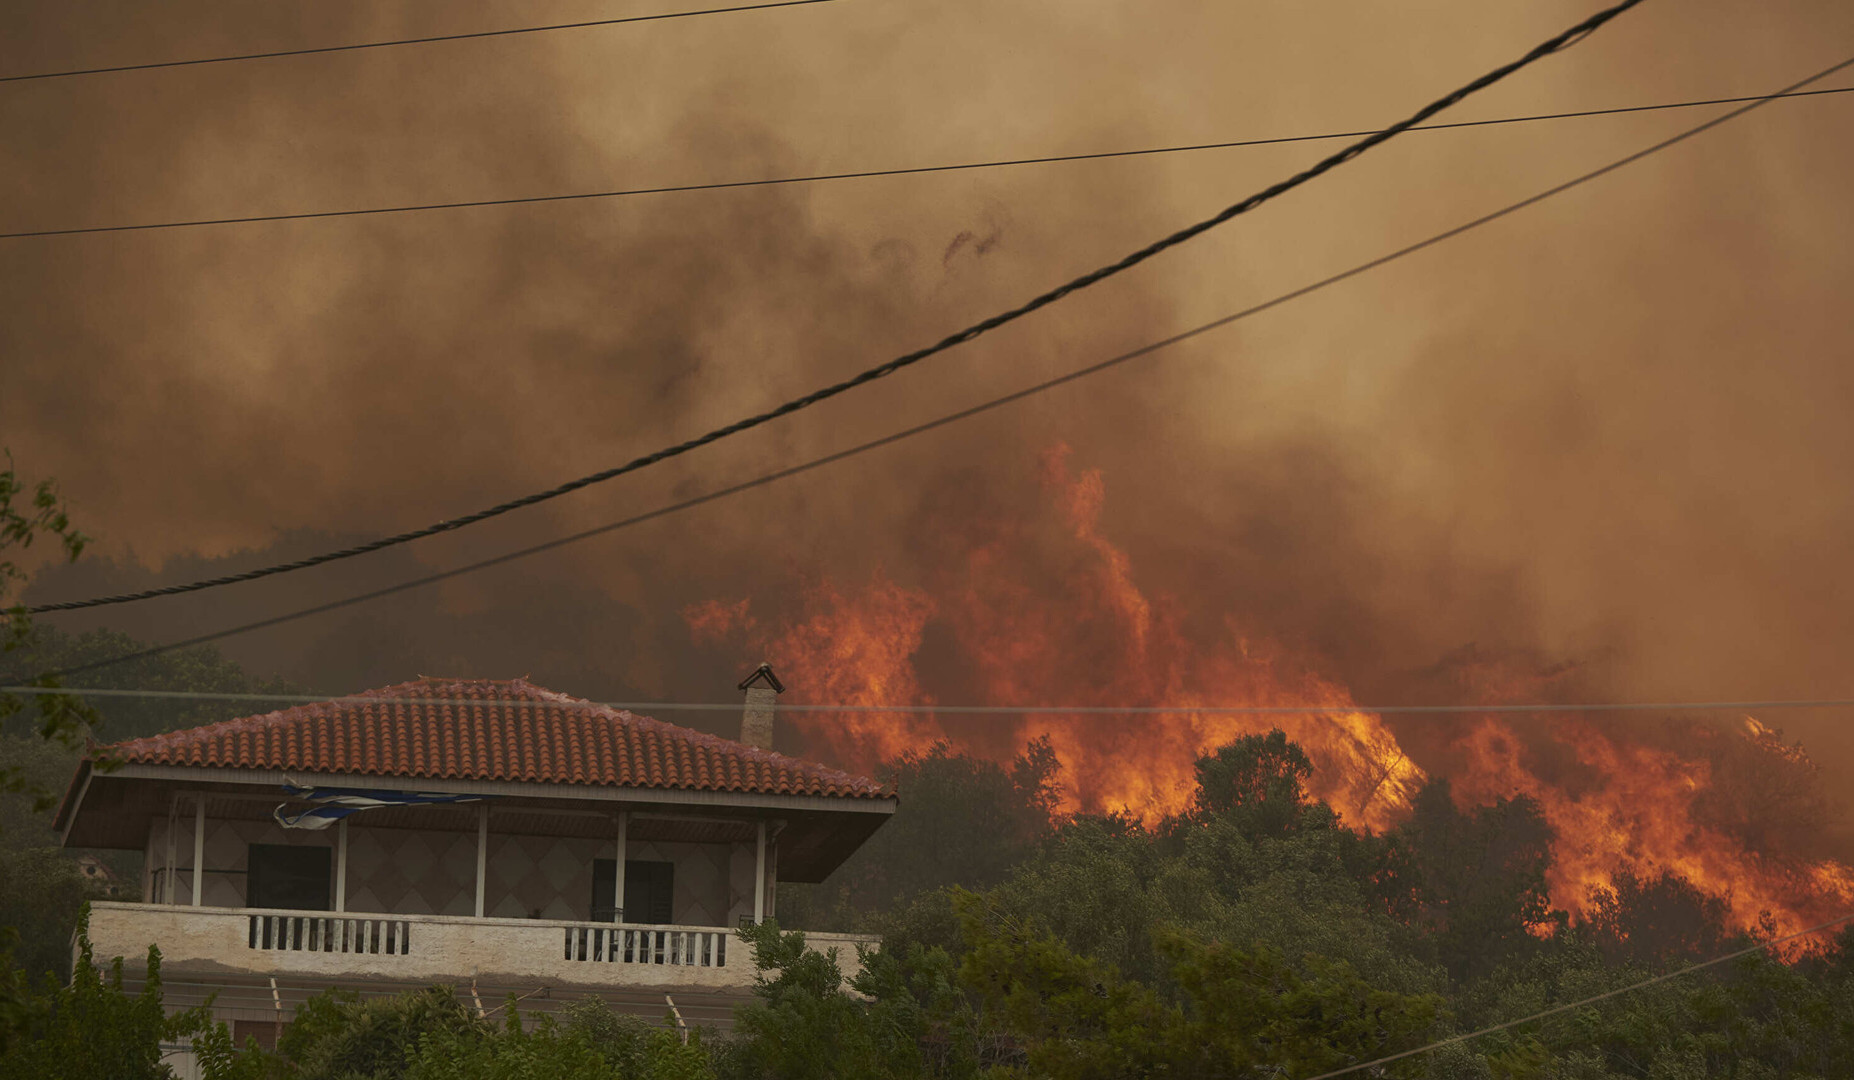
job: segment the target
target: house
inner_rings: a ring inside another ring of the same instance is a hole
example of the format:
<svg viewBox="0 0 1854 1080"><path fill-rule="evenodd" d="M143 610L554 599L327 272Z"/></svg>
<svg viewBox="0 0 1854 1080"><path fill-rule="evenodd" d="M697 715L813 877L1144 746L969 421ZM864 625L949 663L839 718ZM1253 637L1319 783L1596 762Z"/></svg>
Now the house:
<svg viewBox="0 0 1854 1080"><path fill-rule="evenodd" d="M129 741L93 751L79 767L55 819L65 846L138 850L145 858L138 899L94 902L88 932L97 956L137 959L158 944L168 1000L175 1009L215 995L215 1014L268 1044L303 998L334 985L377 994L444 982L487 1017L514 994L528 1011L593 993L620 1007L688 1023L721 1021L750 989L756 969L737 928L775 915L780 882L820 882L894 813L896 796L876 782L770 751L778 678L764 665L745 682L741 740L723 739L513 680L421 679L348 697ZM813 933L811 942L838 950L848 971L865 936Z"/></svg>

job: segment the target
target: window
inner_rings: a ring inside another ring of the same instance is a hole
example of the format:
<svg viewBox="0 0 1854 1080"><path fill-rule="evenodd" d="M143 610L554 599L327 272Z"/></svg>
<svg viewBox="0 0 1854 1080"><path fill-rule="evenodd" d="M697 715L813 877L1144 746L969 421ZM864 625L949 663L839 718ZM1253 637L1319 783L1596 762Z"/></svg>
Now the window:
<svg viewBox="0 0 1854 1080"><path fill-rule="evenodd" d="M242 1047L247 1039L255 1038L262 1049L274 1051L279 1032L284 1025L272 1020L254 1020L234 1019L232 1033L235 1045Z"/></svg>
<svg viewBox="0 0 1854 1080"><path fill-rule="evenodd" d="M286 845L252 844L248 848L247 906L257 908L279 908L299 910L330 910L331 884L331 848Z"/></svg>
<svg viewBox="0 0 1854 1080"><path fill-rule="evenodd" d="M627 860L625 866L625 884L623 912L624 922L648 924L667 924L672 922L674 864L669 862ZM614 894L616 864L614 859L594 859L591 916L593 921L615 921L612 901Z"/></svg>

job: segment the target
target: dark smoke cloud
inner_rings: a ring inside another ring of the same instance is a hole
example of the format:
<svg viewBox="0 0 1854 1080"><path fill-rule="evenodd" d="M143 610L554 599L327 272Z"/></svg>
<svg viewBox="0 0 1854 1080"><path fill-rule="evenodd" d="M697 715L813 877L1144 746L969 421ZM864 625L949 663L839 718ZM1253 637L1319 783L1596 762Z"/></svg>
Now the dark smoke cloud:
<svg viewBox="0 0 1854 1080"><path fill-rule="evenodd" d="M243 661L330 692L428 674L526 675L588 696L716 698L756 658L691 641L679 613L692 602L752 595L759 612L792 604L816 575L925 581L971 530L1033 504L1037 454L1059 440L1108 481L1104 526L1151 593L1172 595L1207 634L1230 612L1319 657L1363 701L1467 694L1482 667L1527 674L1542 694L1683 698L1852 695L1850 371L1847 101L1786 103L1515 220L1159 358L799 481L478 577L226 644ZM98 546L82 565L41 574L38 599L190 577L428 522L624 459L924 342L1272 181L1319 152L1306 146L1090 165L421 215L0 243L0 438L31 473L57 476ZM1127 2L859 4L575 33L0 87L0 200L7 229L593 189L1351 128L1386 121L1584 15L1588 4L1214 5L1160 12ZM1657 115L1412 136L1264 212L958 355L737 442L457 537L284 581L65 620L168 640L590 525L837 446L1158 337L1404 243L1639 146L1694 118ZM1463 117L1758 92L1825 65L1854 33L1854 8L1825 0L1749 5L1654 3L1466 109ZM442 16L363 5L14 6L0 37L5 72L602 16L607 6L447 5ZM1768 717L1835 762L1854 749L1840 716Z"/></svg>

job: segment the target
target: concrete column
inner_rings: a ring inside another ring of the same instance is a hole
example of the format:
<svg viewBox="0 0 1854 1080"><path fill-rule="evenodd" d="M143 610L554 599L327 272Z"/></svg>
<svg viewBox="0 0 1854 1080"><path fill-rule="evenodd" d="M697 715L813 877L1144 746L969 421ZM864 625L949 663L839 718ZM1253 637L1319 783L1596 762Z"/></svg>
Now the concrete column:
<svg viewBox="0 0 1854 1080"><path fill-rule="evenodd" d="M475 916L480 918L485 915L488 830L489 826L489 807L487 801L479 803L479 818L475 900Z"/></svg>
<svg viewBox="0 0 1854 1080"><path fill-rule="evenodd" d="M345 912L345 900L347 889L347 877L349 842L348 829L348 820L344 816L337 825L336 866L334 908L336 912Z"/></svg>
<svg viewBox="0 0 1854 1080"><path fill-rule="evenodd" d="M177 871L177 844L178 810L181 795L177 792L172 795L166 833L166 855L162 886L163 892L162 903L169 905L177 904L177 884L175 879Z"/></svg>
<svg viewBox="0 0 1854 1080"><path fill-rule="evenodd" d="M205 848L206 797L203 793L197 796L195 820L192 877L192 906L199 907L203 902L203 867Z"/></svg>
<svg viewBox="0 0 1854 1080"><path fill-rule="evenodd" d="M617 828L614 885L614 922L622 922L626 879L626 859L628 851L628 828L629 812L621 809L617 815Z"/></svg>
<svg viewBox="0 0 1854 1080"><path fill-rule="evenodd" d="M768 866L766 877L766 889L767 895L766 914L769 919L777 919L777 870L779 853L778 848L778 835L776 831L769 841Z"/></svg>
<svg viewBox="0 0 1854 1080"><path fill-rule="evenodd" d="M757 835L754 903L754 925L761 924L765 914L767 854L767 828L765 820L761 819L758 823Z"/></svg>

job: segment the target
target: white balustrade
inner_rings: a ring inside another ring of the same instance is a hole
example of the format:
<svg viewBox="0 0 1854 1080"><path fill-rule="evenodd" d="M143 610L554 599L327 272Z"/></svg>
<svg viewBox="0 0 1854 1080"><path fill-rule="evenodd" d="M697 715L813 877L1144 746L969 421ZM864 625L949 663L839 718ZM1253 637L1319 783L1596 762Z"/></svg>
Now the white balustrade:
<svg viewBox="0 0 1854 1080"><path fill-rule="evenodd" d="M390 917L253 912L248 915L247 948L268 950L405 955L410 952L408 920Z"/></svg>
<svg viewBox="0 0 1854 1080"><path fill-rule="evenodd" d="M751 949L727 928L409 914L265 910L93 901L88 932L99 958L144 956L151 943L160 946L164 963L174 971L234 971L335 981L346 978L440 981L476 977L550 985L628 985L722 989L751 987L756 974ZM871 945L878 939L861 935L809 933L806 942L816 949L835 949L847 975L858 967L857 945Z"/></svg>
<svg viewBox="0 0 1854 1080"><path fill-rule="evenodd" d="M725 967L729 931L719 929L631 926L619 924L570 924L564 926L564 959L571 961L692 967Z"/></svg>

